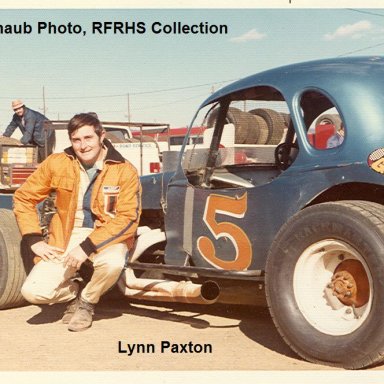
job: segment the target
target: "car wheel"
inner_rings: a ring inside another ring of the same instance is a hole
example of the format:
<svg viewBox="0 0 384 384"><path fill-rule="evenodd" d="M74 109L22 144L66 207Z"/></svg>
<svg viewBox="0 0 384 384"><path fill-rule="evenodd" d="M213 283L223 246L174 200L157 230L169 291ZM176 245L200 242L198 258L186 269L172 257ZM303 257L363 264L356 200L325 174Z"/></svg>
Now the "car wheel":
<svg viewBox="0 0 384 384"><path fill-rule="evenodd" d="M307 360L318 363L352 369L369 366L382 360L384 349L384 328L381 323L384 316L384 259L383 255L384 243L384 207L376 203L357 201L343 201L332 203L325 203L306 208L297 214L282 227L271 248L266 265L266 291L268 304L274 321L281 335L294 351Z"/></svg>
<svg viewBox="0 0 384 384"><path fill-rule="evenodd" d="M20 292L21 287L25 279L26 275L23 261L20 253L21 245L21 237L13 212L5 209L0 209L0 309L19 306L25 302Z"/></svg>

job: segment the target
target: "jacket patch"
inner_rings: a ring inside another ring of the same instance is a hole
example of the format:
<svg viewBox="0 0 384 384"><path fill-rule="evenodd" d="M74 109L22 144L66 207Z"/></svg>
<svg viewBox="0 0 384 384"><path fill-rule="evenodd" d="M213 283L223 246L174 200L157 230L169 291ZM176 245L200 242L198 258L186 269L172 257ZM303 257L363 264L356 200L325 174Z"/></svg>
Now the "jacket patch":
<svg viewBox="0 0 384 384"><path fill-rule="evenodd" d="M116 212L116 208L119 192L120 194L120 186L103 186L104 206L104 212L110 216L115 217Z"/></svg>

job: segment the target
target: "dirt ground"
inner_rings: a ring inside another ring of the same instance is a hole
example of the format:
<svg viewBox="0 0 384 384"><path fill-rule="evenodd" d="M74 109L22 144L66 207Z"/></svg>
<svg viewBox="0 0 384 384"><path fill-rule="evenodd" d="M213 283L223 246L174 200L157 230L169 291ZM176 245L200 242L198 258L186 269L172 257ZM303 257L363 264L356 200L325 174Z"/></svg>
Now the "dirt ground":
<svg viewBox="0 0 384 384"><path fill-rule="evenodd" d="M44 373L52 371L110 371L116 372L129 371L133 373L143 371L190 371L217 372L236 371L236 377L241 371L253 374L265 371L306 371L311 375L315 372L343 372L343 370L334 369L304 361L291 351L278 334L265 307L227 306L200 306L183 304L149 303L145 304L129 301L125 298L107 297L98 306L93 325L88 331L76 333L69 332L66 327L60 320L64 309L64 305L44 306L28 306L0 311L0 326L1 330L0 343L1 348L0 371L7 372L34 371ZM164 346L172 346L161 351L162 341ZM384 365L372 370L383 370ZM143 344L138 351L135 347L139 344ZM198 353L205 345L207 350ZM129 343L132 353L128 351Z"/></svg>

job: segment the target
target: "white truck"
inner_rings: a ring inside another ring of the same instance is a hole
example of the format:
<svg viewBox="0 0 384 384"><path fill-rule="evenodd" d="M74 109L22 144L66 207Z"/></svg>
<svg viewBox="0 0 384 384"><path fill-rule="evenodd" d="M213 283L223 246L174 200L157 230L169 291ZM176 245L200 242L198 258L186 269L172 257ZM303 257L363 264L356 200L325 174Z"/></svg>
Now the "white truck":
<svg viewBox="0 0 384 384"><path fill-rule="evenodd" d="M140 176L150 174L161 172L161 154L160 149L156 141L143 133L143 127L149 125L151 126L156 124L140 123L106 122L101 122L106 132L106 137L121 154L135 166ZM56 134L56 143L54 153L61 152L67 147L71 145L67 132L67 121L50 121L45 128L50 129L54 129ZM142 134L134 137L131 130L134 126L135 130L140 130ZM157 124L163 126L167 126L167 124Z"/></svg>
<svg viewBox="0 0 384 384"><path fill-rule="evenodd" d="M161 158L161 152L158 143L152 138L145 134L145 127L160 126L167 130L168 124L109 122L102 122L103 126L106 131L106 137L123 156L135 166L140 176L160 172L162 167ZM45 129L54 129L56 136L56 144L54 149L54 153L62 152L65 148L71 146L67 131L67 127L68 121L62 120L52 120L46 122ZM21 136L20 130L16 130L11 138L19 139ZM139 133L134 138L131 128Z"/></svg>

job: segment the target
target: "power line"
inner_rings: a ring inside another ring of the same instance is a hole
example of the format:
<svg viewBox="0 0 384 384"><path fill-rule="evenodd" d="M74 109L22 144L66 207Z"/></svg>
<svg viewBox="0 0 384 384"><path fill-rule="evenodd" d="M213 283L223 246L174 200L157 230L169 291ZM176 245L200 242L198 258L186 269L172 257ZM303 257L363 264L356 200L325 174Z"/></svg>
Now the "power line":
<svg viewBox="0 0 384 384"><path fill-rule="evenodd" d="M337 55L337 57L347 56L348 55L360 52L373 48L379 47L384 45L384 43L380 43L378 44L372 45L347 52ZM382 14L375 12L356 9L347 8L347 10L354 12L371 15L373 16L384 17L384 14Z"/></svg>
<svg viewBox="0 0 384 384"><path fill-rule="evenodd" d="M238 79L232 79L228 80L225 80L217 82L213 82L203 84L188 86L181 87L167 88L151 91L135 92L129 92L129 94L134 96L141 95L157 93L166 92L170 91L183 90L197 88L206 86L210 86L216 84L220 84L224 83L231 82ZM54 100L85 99L98 99L102 98L123 97L127 97L127 92L122 94L107 95L93 96L79 96L57 97L49 97L49 100ZM40 100L42 97L30 97L26 99L33 100ZM9 97L0 97L0 99L9 99Z"/></svg>
<svg viewBox="0 0 384 384"><path fill-rule="evenodd" d="M187 98L179 99L164 103L157 104L155 105L151 105L143 107L135 107L131 108L131 110L136 112L138 111L142 111L148 109L152 109L150 110L168 105L172 105L189 101L195 99L203 97L208 97L208 93L204 93L204 94L195 95ZM127 111L125 110L109 110L103 111L98 109L97 111L99 114L106 113L123 113ZM54 115L58 113L62 113L59 111L51 111L50 115ZM10 110L6 109L0 109L0 112L7 112Z"/></svg>
<svg viewBox="0 0 384 384"><path fill-rule="evenodd" d="M142 110L148 109L152 109L168 105L179 103L181 103L198 98L200 99L200 98L204 96L208 97L208 95L209 94L205 93L204 94L192 96L192 97L187 98L165 103L149 106L133 108L133 110L137 111Z"/></svg>
<svg viewBox="0 0 384 384"><path fill-rule="evenodd" d="M363 51L373 48L375 48L379 46L383 46L384 44L384 43L378 43L380 44L373 45L366 47L362 48L347 52L346 52L342 54L336 56L339 57L340 57L352 54Z"/></svg>
<svg viewBox="0 0 384 384"><path fill-rule="evenodd" d="M354 12L360 13L367 14L375 16L384 17L384 14L382 14L370 11L366 11L357 9L351 9L347 8L347 10Z"/></svg>

